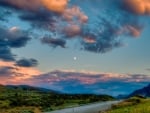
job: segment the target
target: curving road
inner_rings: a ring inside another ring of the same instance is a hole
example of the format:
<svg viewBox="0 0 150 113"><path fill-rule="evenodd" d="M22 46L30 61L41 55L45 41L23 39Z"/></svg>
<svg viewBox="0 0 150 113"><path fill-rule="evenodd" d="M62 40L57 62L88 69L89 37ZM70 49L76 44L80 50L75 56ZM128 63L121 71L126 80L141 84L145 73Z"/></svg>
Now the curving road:
<svg viewBox="0 0 150 113"><path fill-rule="evenodd" d="M107 109L111 108L111 105L114 104L121 102L119 101L107 101L109 102L104 102L91 104L77 107L62 109L63 110L58 110L50 112L44 112L47 113L99 113L99 111L107 110Z"/></svg>

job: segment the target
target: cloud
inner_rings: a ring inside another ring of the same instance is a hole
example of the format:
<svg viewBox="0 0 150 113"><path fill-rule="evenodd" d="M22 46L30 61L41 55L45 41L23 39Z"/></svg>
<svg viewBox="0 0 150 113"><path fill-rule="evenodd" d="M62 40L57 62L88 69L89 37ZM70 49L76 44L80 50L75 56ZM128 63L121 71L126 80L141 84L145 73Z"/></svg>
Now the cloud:
<svg viewBox="0 0 150 113"><path fill-rule="evenodd" d="M17 48L24 47L31 38L29 32L27 31L21 30L20 28L16 27L9 28L9 29L5 27L1 27L0 30L1 35L0 33L0 39L3 40L3 44L13 48Z"/></svg>
<svg viewBox="0 0 150 113"><path fill-rule="evenodd" d="M12 8L25 10L34 11L41 9L39 8L44 8L53 12L55 12L60 13L64 11L68 4L68 0L58 0L60 1L54 0L49 0L51 1L47 0L30 0L30 3L28 0L24 0L20 1L21 0L16 0L15 2L12 0L1 0L1 5L8 7L12 7Z"/></svg>
<svg viewBox="0 0 150 113"><path fill-rule="evenodd" d="M118 34L122 33L120 34L124 33L123 32L130 36L137 37L139 37L141 35L142 27L143 26L138 26L132 25L134 26L128 25L124 26L119 32L118 30Z"/></svg>
<svg viewBox="0 0 150 113"><path fill-rule="evenodd" d="M50 30L54 29L54 24L55 20L52 18L53 16L54 15L46 10L39 10L35 12L25 12L20 14L19 17L22 21L26 21L30 23L33 28L37 28L41 29Z"/></svg>
<svg viewBox="0 0 150 113"><path fill-rule="evenodd" d="M99 21L102 21L102 23L94 26L97 27L91 31L90 32L90 27L83 30L83 35L82 33L83 40L81 44L82 44L82 49L88 51L98 53L105 53L112 50L112 49L117 48L123 46L123 44L119 37L119 34L118 36L117 31L120 29L116 27L118 26L116 26L112 25L109 21L103 18L99 18ZM87 37L91 37L89 38L93 40L89 40L91 41L84 39Z"/></svg>
<svg viewBox="0 0 150 113"><path fill-rule="evenodd" d="M124 0L124 5L126 10L132 13L139 15L150 15L150 1L148 0Z"/></svg>
<svg viewBox="0 0 150 113"><path fill-rule="evenodd" d="M90 43L88 44L92 43L96 43L96 42L95 38L91 36L89 36L85 37L87 36L84 37L84 42L86 43Z"/></svg>
<svg viewBox="0 0 150 113"><path fill-rule="evenodd" d="M72 37L80 35L81 29L79 25L75 25L71 24L73 25L69 25L64 28L63 33L65 33L66 37Z"/></svg>
<svg viewBox="0 0 150 113"><path fill-rule="evenodd" d="M65 44L66 44L65 40L56 38L43 37L41 40L42 43L45 44L55 47L59 46L63 48L65 48Z"/></svg>
<svg viewBox="0 0 150 113"><path fill-rule="evenodd" d="M2 45L0 45L0 59L7 61L14 61L15 59L15 55L13 54L12 53L9 47L6 46L8 45L4 45L3 46L3 42L1 42Z"/></svg>
<svg viewBox="0 0 150 113"><path fill-rule="evenodd" d="M8 66L4 66L6 67L0 67L0 76L8 76L12 74L14 72L12 70L15 68Z"/></svg>
<svg viewBox="0 0 150 113"><path fill-rule="evenodd" d="M143 23L140 22L140 19L145 16L142 15L148 14L149 4L148 0L110 0L103 1L101 0L95 0L94 5L92 0L87 0L82 2L78 0L74 1L64 0L32 0L29 2L26 0L22 0L22 3L18 0L14 2L13 0L0 0L0 7L8 9L12 9L18 14L18 18L31 24L31 26L38 30L42 30L44 33L56 38L49 38L51 39L46 38L42 39L44 43L50 46L55 47L59 46L63 48L67 45L71 45L73 41L71 40L76 40L79 46L80 50L83 50L96 53L105 53L110 51L116 48L124 46L123 37L140 37L141 34L144 27ZM135 15L136 11L133 10L137 8L140 13L140 7L145 8L143 14ZM139 8L135 6L141 5ZM89 6L90 8L92 10L89 10Z"/></svg>
<svg viewBox="0 0 150 113"><path fill-rule="evenodd" d="M36 26L36 25L37 24L41 26L44 24L43 26L47 26L45 27L49 30L51 24L59 18L63 18L64 19L63 22L67 21L74 22L76 21L77 20L83 23L86 22L88 17L81 11L80 12L80 8L76 6L68 7L68 0L58 0L60 1L54 0L50 0L52 1L46 0L31 0L31 2L28 2L28 0L22 0L22 2L21 2L18 0L14 2L15 1L9 0L4 0L0 1L1 4L0 5L3 7L15 9L20 9L18 10L20 11L16 10L15 11L20 13L20 18L23 20L29 21L30 22ZM58 18L57 19L53 19L56 18ZM78 18L76 19L74 18ZM75 21L73 20L75 19ZM36 22L36 24L34 23ZM40 22L41 21L43 22Z"/></svg>
<svg viewBox="0 0 150 113"><path fill-rule="evenodd" d="M41 74L41 72L33 67L28 67L16 66L16 63L14 62L9 62L11 61L8 62L0 60L0 80L1 78L0 84L25 84L28 82L24 80L34 77L32 76L35 76Z"/></svg>
<svg viewBox="0 0 150 113"><path fill-rule="evenodd" d="M122 93L122 94L126 94L133 91L134 90L144 86L145 85L149 83L150 78L148 75L140 74L125 74L111 73L93 72L82 71L82 72L73 71L65 70L58 70L54 71L36 76L34 76L26 81L32 81L32 84L36 84L39 86L45 86L49 88L53 88L57 87L57 89L63 92L72 93L93 93L97 94L104 93L116 95ZM111 89L110 87L111 85Z"/></svg>
<svg viewBox="0 0 150 113"><path fill-rule="evenodd" d="M36 67L38 65L38 61L36 59L30 58L32 59L21 59L17 61L16 62L16 66L25 67Z"/></svg>
<svg viewBox="0 0 150 113"><path fill-rule="evenodd" d="M33 85L58 90L62 92L69 93L80 93L108 94L115 95L122 94L127 94L139 88L141 88L148 84L150 80L150 76L149 75L139 74L125 74L113 73L95 72L91 72L83 71L79 72L72 70L60 70L52 71L48 73L42 73L38 70L32 67L20 67L15 65L15 62L8 62L0 61L0 74L1 84L22 84Z"/></svg>
<svg viewBox="0 0 150 113"><path fill-rule="evenodd" d="M60 1L56 0L30 0L30 3L28 0L24 0L20 1L21 0L16 0L15 2L12 0L1 0L1 1L0 3L5 6L12 7L16 9L20 9L34 11L39 9L42 8L42 7L47 9L51 11L60 13L64 11L68 4L68 0L58 0Z"/></svg>
<svg viewBox="0 0 150 113"><path fill-rule="evenodd" d="M27 44L31 39L31 37L29 31L21 30L20 28L16 27L6 28L8 27L1 26L0 29L0 76L3 76L3 80L4 78L6 83L6 78L12 80L17 78L12 78L12 76L16 76L21 78L30 75L35 74L33 73L37 74L38 72L37 70L32 68L33 67L37 66L38 62L37 60L33 59L21 59L17 61L16 58L17 55L16 55L12 53L12 49L20 48L26 46ZM9 80L8 81L9 83Z"/></svg>
<svg viewBox="0 0 150 113"><path fill-rule="evenodd" d="M28 0L24 0L20 1L21 0L16 0L15 2L12 0L1 0L0 3L2 6L9 7L17 9L28 10L33 11L39 8L40 8L41 4L40 6L40 0L32 0L29 2Z"/></svg>
<svg viewBox="0 0 150 113"><path fill-rule="evenodd" d="M5 27L2 27L1 25L0 30L0 59L8 61L14 61L15 59L15 55L11 52L11 48L19 48L24 47L31 38L30 37L28 32L20 29L21 28L15 27L13 27L9 29Z"/></svg>
<svg viewBox="0 0 150 113"><path fill-rule="evenodd" d="M62 15L64 19L68 21L69 22L73 21L76 17L76 19L77 21L81 23L86 23L88 20L88 16L82 11L81 11L80 7L76 6L71 6L73 7L68 8L65 10L64 11Z"/></svg>
<svg viewBox="0 0 150 113"><path fill-rule="evenodd" d="M31 38L29 32L28 31L24 31L17 27L13 27L11 28L6 32L6 36L7 36L9 42L8 43L10 47L17 48L24 47Z"/></svg>
<svg viewBox="0 0 150 113"><path fill-rule="evenodd" d="M109 73L102 73L86 72L81 72L71 71L73 72L69 71L61 71L57 70L46 74L44 74L40 76L35 77L35 79L40 80L40 81L43 80L43 82L53 83L63 81L68 81L73 80L78 81L82 84L94 84L99 82L114 81L131 82L139 82L143 81L141 82L147 81L147 83L150 79L150 77L146 75L140 74L125 74Z"/></svg>
<svg viewBox="0 0 150 113"><path fill-rule="evenodd" d="M66 8L68 4L68 0L41 0L44 6L49 10L55 12L60 13L64 12L64 11Z"/></svg>

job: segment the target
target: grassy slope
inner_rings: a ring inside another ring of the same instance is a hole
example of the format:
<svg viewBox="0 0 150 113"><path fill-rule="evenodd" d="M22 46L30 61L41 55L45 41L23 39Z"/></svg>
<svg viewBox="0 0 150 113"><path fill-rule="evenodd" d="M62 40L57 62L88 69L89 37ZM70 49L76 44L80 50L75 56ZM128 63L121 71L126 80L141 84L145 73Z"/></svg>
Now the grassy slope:
<svg viewBox="0 0 150 113"><path fill-rule="evenodd" d="M69 106L84 104L100 101L103 101L112 100L114 99L110 96L104 95L75 95L59 94L55 92L41 92L37 90L33 90L30 88L29 90L20 88L9 88L4 86L0 86L0 113L40 113L40 111L47 110L49 111L50 110L62 109Z"/></svg>
<svg viewBox="0 0 150 113"><path fill-rule="evenodd" d="M146 99L138 97L133 97L131 98L126 100L116 105L113 105L111 110L106 111L105 113L150 113L150 99Z"/></svg>

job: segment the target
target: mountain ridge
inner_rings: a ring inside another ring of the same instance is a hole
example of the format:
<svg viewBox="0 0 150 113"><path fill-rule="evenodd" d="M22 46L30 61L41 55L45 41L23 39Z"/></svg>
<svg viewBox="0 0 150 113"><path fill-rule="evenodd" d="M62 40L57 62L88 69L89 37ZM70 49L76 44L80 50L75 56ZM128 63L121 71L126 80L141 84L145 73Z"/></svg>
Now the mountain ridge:
<svg viewBox="0 0 150 113"><path fill-rule="evenodd" d="M25 91L32 91L39 92L43 93L42 92L49 93L53 93L56 94L54 93L60 94L61 92L54 90L40 87L33 86L27 85L4 85L0 84L0 90L14 90L19 89Z"/></svg>
<svg viewBox="0 0 150 113"><path fill-rule="evenodd" d="M148 85L140 89L136 90L130 94L129 95L128 97L130 97L138 95L146 97L150 97L150 84L148 84Z"/></svg>

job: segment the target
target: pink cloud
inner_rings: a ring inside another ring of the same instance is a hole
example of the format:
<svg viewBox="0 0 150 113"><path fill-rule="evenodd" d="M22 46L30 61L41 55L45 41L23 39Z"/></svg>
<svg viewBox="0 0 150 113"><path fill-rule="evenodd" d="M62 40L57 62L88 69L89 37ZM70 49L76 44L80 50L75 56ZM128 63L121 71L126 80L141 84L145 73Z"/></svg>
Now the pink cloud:
<svg viewBox="0 0 150 113"><path fill-rule="evenodd" d="M109 73L95 72L81 71L83 72L70 71L64 70L66 71L60 70L62 71L53 71L49 73L45 74L42 74L38 76L36 76L32 78L31 77L31 81L35 82L36 83L46 83L50 85L51 83L51 85L56 83L68 81L77 81L82 84L86 85L90 85L102 82L109 82L113 81L126 82L140 82L150 80L150 77L145 75L139 74L125 74Z"/></svg>
<svg viewBox="0 0 150 113"><path fill-rule="evenodd" d="M121 28L121 29L116 32L116 34L125 34L123 33L130 35L128 36L139 37L140 36L142 31L142 27L139 27L131 25L125 25L125 26Z"/></svg>
<svg viewBox="0 0 150 113"><path fill-rule="evenodd" d="M89 43L96 43L96 40L92 37L87 36L87 37L82 38L84 39L84 42Z"/></svg>
<svg viewBox="0 0 150 113"><path fill-rule="evenodd" d="M132 12L133 13L140 15L150 15L150 1L148 0L124 0L125 5L127 10Z"/></svg>
<svg viewBox="0 0 150 113"><path fill-rule="evenodd" d="M75 36L80 35L81 31L81 29L79 25L71 24L73 25L69 25L65 27L63 31L64 31L67 36L71 37Z"/></svg>
<svg viewBox="0 0 150 113"><path fill-rule="evenodd" d="M74 19L75 18L76 18L78 22L82 23L86 23L88 20L88 19L87 15L84 14L78 6L73 6L73 7L65 9L62 15L64 19L68 21L68 22L72 22Z"/></svg>
<svg viewBox="0 0 150 113"><path fill-rule="evenodd" d="M23 67L15 66L15 63L14 62L10 62L2 61L0 59L0 69L3 68L8 67L8 68L7 70L3 70L5 71L4 73L0 73L0 80L1 78L0 84L24 84L28 82L26 80L33 77L34 76L40 75L41 73L38 69L31 67Z"/></svg>

